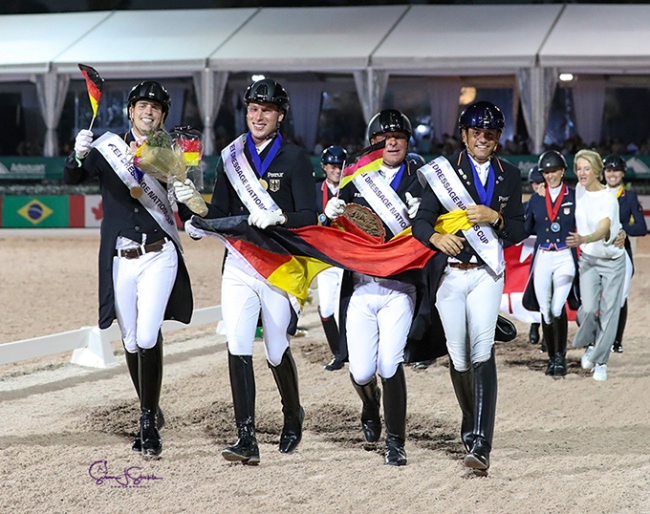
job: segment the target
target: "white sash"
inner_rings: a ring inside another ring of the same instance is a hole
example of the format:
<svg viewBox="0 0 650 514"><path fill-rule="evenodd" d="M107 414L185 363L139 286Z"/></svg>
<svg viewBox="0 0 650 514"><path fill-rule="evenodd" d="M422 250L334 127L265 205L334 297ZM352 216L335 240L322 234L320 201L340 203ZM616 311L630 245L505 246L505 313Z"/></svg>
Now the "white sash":
<svg viewBox="0 0 650 514"><path fill-rule="evenodd" d="M406 206L381 174L377 171L370 171L357 176L353 179L353 183L374 211L382 220L395 236L411 225L411 222L408 216L408 210Z"/></svg>
<svg viewBox="0 0 650 514"><path fill-rule="evenodd" d="M107 132L91 144L101 153L101 154L125 185L130 189L137 186L141 188L143 193L138 200L160 226L174 241L179 249L182 249L180 238L176 225L176 220L166 191L159 181L145 173L139 182L137 177L136 169L128 157L129 147L123 139L111 132Z"/></svg>
<svg viewBox="0 0 650 514"><path fill-rule="evenodd" d="M269 193L263 188L259 181L257 174L250 165L244 153L244 146L246 139L245 134L235 139L231 144L222 150L221 155L224 165L224 170L226 175L241 201L251 213L263 210L275 211L280 209L271 197Z"/></svg>
<svg viewBox="0 0 650 514"><path fill-rule="evenodd" d="M428 183L445 209L450 212L461 209L466 210L467 206L476 205L452 166L446 158L441 156L417 170L418 178L423 186ZM486 264L497 276L504 272L505 264L502 247L492 228L484 225L475 224L471 229L463 230L463 233L472 247Z"/></svg>

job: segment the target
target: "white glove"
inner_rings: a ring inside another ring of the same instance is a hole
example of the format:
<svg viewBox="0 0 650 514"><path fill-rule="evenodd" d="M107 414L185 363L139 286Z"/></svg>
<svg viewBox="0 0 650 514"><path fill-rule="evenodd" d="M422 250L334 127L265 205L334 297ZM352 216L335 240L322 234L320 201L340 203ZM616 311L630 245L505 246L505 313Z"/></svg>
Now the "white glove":
<svg viewBox="0 0 650 514"><path fill-rule="evenodd" d="M273 225L277 225L285 222L286 219L281 210L267 211L269 210L263 210L250 214L248 221L249 225L257 227L261 229L265 229Z"/></svg>
<svg viewBox="0 0 650 514"><path fill-rule="evenodd" d="M407 191L405 195L408 209L408 214L409 218L414 219L418 211L419 207L421 203L421 197L414 197Z"/></svg>
<svg viewBox="0 0 650 514"><path fill-rule="evenodd" d="M190 219L186 221L184 225L185 231L193 240L200 240L203 236L199 229L198 229L191 223L191 219Z"/></svg>
<svg viewBox="0 0 650 514"><path fill-rule="evenodd" d="M329 200L325 208L324 213L330 220L334 220L344 213L344 209L346 204L343 200L337 197L333 197L333 198Z"/></svg>
<svg viewBox="0 0 650 514"><path fill-rule="evenodd" d="M173 185L176 198L178 202L185 203L191 199L196 192L196 189L193 183L190 179L186 179L183 183L177 180L173 182Z"/></svg>
<svg viewBox="0 0 650 514"><path fill-rule="evenodd" d="M89 130L84 129L80 130L75 139L75 144L74 149L75 155L77 159L84 159L91 149L91 146L93 138L93 133Z"/></svg>

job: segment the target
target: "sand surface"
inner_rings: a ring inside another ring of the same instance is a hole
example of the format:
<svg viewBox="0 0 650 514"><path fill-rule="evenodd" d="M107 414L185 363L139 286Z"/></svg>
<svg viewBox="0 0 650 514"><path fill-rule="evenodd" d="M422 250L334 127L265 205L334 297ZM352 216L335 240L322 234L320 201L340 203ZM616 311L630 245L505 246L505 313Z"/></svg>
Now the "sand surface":
<svg viewBox="0 0 650 514"><path fill-rule="evenodd" d="M492 464L488 478L471 477L462 466L463 452L459 437L460 412L450 383L446 356L424 371L406 370L409 399L407 433L408 466L396 468L383 465L382 444L365 444L359 426L360 403L350 384L347 369L328 373L321 368L329 357L315 305L308 305L300 322L307 334L292 341L306 415L303 440L295 454L283 455L276 450L282 423L279 396L264 358L262 343L256 344L257 424L262 459L259 468L230 464L220 457L220 448L236 440L224 342L212 325L167 334L162 402L168 423L162 432L164 450L160 461L146 461L130 451L130 434L136 429L137 403L119 345L114 346L120 366L101 371L69 364L70 353L0 367L0 513L214 513L218 512L483 513L650 513L650 346L648 342L650 287L650 237L638 241L624 353L611 355L608 382L598 383L578 365L582 351L569 350L569 375L561 381L544 376L545 358L538 348L527 343L527 327L517 322L520 334L514 342L497 345L499 394ZM0 310L2 317L1 343L75 329L97 323L97 231L0 231ZM220 304L221 245L215 240L192 241L183 238L197 308Z"/></svg>

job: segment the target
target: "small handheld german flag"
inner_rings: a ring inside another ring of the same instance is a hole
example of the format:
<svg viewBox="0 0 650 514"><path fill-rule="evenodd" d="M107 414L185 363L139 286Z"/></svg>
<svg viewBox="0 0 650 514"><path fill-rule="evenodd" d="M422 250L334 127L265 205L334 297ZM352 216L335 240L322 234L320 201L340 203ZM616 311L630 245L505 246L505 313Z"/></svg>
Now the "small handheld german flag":
<svg viewBox="0 0 650 514"><path fill-rule="evenodd" d="M342 172L339 188L341 189L354 180L354 178L364 173L371 171L375 171L380 169L383 162L383 154L385 146L385 141L381 141L364 149L353 159L354 163L346 167Z"/></svg>
<svg viewBox="0 0 650 514"><path fill-rule="evenodd" d="M89 66L82 64L77 64L86 81L87 88L90 101L93 112L93 117L91 121L90 128L91 129L97 114L99 104L102 92L103 80L95 69Z"/></svg>

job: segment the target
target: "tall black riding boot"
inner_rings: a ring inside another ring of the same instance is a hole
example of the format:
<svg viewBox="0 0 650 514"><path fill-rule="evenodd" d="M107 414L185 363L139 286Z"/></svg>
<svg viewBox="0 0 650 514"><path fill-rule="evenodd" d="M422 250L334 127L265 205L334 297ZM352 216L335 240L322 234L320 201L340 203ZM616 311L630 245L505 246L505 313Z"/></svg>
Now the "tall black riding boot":
<svg viewBox="0 0 650 514"><path fill-rule="evenodd" d="M529 343L534 345L539 343L539 333L540 323L531 323L529 333Z"/></svg>
<svg viewBox="0 0 650 514"><path fill-rule="evenodd" d="M567 372L566 357L566 353L568 333L568 320L565 306L563 308L560 317L553 319L553 331L555 343L555 364L553 372L553 376L557 377L561 377L565 376Z"/></svg>
<svg viewBox="0 0 650 514"><path fill-rule="evenodd" d="M130 376L136 391L139 402L141 397L140 392L139 363L139 355L137 352L133 353L128 352L124 346L125 359ZM132 445L132 451L140 452L142 447L139 429L137 435L134 437ZM165 421L163 413L159 406L157 416L157 426L159 430L163 428L165 423ZM157 350L162 352L162 334L159 332L158 339L160 346L155 347Z"/></svg>
<svg viewBox="0 0 650 514"><path fill-rule="evenodd" d="M304 418L304 411L300 403L297 371L295 363L291 353L290 348L287 348L278 366L273 366L269 363L271 369L282 400L284 419L284 423L280 439L279 450L282 453L288 453L293 451L298 445L302 436L302 426Z"/></svg>
<svg viewBox="0 0 650 514"><path fill-rule="evenodd" d="M375 376L368 384L363 385L359 385L350 373L350 378L354 388L362 401L361 424L365 439L369 442L375 442L379 440L381 433L380 404L381 398L381 392L377 385L377 380Z"/></svg>
<svg viewBox="0 0 650 514"><path fill-rule="evenodd" d="M158 457L162 451L162 444L157 426L157 416L162 383L163 366L162 337L159 336L156 345L150 349L138 348L139 358L139 371L141 402L140 434L141 440L141 452L144 457Z"/></svg>
<svg viewBox="0 0 650 514"><path fill-rule="evenodd" d="M406 421L407 397L405 376L401 363L392 377L386 379L382 377L382 382L384 398L384 416L387 434L386 439L385 464L396 466L402 466L407 464L407 456L404 447L405 443Z"/></svg>
<svg viewBox="0 0 650 514"><path fill-rule="evenodd" d="M541 323L543 336L546 343L546 350L549 358L545 374L550 376L554 375L555 362L556 344L554 331L554 327L553 320L550 325L544 322Z"/></svg>
<svg viewBox="0 0 650 514"><path fill-rule="evenodd" d="M140 399L140 390L139 367L139 357L138 352L132 353L130 352L124 347L125 360L129 374L137 394L138 399Z"/></svg>
<svg viewBox="0 0 650 514"><path fill-rule="evenodd" d="M474 417L473 412L474 408L473 393L473 374L471 369L463 372L460 372L455 369L452 362L450 362L450 374L453 387L462 413L461 432L461 439L468 454L473 446L473 439Z"/></svg>
<svg viewBox="0 0 650 514"><path fill-rule="evenodd" d="M612 350L617 353L623 353L622 341L627 319L628 308L627 299L623 305L620 311L618 324L617 328L616 337L612 347Z"/></svg>
<svg viewBox="0 0 650 514"><path fill-rule="evenodd" d="M319 314L326 338L332 354L333 358L329 363L324 366L324 369L330 371L342 369L344 365L344 360L341 359L339 354L340 340L339 330L334 316L324 317L320 314L320 306L319 308Z"/></svg>
<svg viewBox="0 0 650 514"><path fill-rule="evenodd" d="M229 351L228 358L229 372L235 417L238 433L238 440L234 445L224 448L221 453L224 459L248 465L258 465L260 461L259 450L255 433L255 385L252 356L240 356L232 355Z"/></svg>
<svg viewBox="0 0 650 514"><path fill-rule="evenodd" d="M493 438L497 397L497 373L495 357L493 348L490 358L486 361L473 365L474 381L474 427L473 431L474 441L472 449L464 459L465 466L474 469L477 475L486 475L490 465L489 458Z"/></svg>

